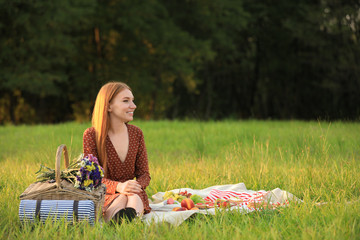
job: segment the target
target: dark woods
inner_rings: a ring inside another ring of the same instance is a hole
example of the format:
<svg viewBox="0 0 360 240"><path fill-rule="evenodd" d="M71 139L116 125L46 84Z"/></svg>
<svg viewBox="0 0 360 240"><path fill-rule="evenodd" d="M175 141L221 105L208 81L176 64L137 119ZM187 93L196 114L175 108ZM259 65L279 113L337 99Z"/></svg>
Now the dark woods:
<svg viewBox="0 0 360 240"><path fill-rule="evenodd" d="M18 0L14 1L0 0L0 123L48 123L72 120L88 121L97 92L102 84L112 80L126 82L132 87L138 107L136 117L148 119L182 119L186 118L207 119L241 118L272 119L333 119L360 120L360 1L340 1L330 0L312 1L190 0L173 1L157 0L116 0L112 1L78 0L38 1Z"/></svg>

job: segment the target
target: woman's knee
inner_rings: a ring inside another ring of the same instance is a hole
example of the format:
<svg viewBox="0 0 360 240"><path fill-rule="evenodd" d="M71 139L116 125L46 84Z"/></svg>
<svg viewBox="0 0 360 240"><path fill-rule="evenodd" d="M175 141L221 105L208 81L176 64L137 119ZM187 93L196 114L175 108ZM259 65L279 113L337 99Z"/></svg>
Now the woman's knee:
<svg viewBox="0 0 360 240"><path fill-rule="evenodd" d="M114 200L110 206L111 206L114 205L112 206L119 208L117 207L123 208L125 207L128 201L128 199L126 195L120 194L122 195L120 195Z"/></svg>
<svg viewBox="0 0 360 240"><path fill-rule="evenodd" d="M131 207L135 209L137 213L142 213L144 209L144 206L142 200L139 195L136 194L128 196L128 198L127 207Z"/></svg>
<svg viewBox="0 0 360 240"><path fill-rule="evenodd" d="M142 201L139 195L137 194L132 194L134 195L129 195L127 196L128 200L128 202L136 202L141 201L142 203Z"/></svg>

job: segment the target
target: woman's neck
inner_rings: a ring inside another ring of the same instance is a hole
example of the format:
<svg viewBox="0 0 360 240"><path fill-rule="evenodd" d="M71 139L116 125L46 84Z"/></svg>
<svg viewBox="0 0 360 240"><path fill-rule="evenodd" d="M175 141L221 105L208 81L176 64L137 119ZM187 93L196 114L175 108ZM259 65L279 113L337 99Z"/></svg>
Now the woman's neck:
<svg viewBox="0 0 360 240"><path fill-rule="evenodd" d="M109 132L113 134L121 133L122 132L128 129L127 128L127 127L125 123L120 121L110 121L110 125Z"/></svg>

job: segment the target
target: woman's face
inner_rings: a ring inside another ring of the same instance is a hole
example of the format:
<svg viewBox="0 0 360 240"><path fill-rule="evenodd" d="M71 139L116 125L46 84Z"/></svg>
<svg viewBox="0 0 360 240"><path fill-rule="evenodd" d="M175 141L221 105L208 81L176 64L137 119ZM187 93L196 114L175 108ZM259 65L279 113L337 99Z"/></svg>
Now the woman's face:
<svg viewBox="0 0 360 240"><path fill-rule="evenodd" d="M121 121L124 122L128 122L133 120L133 119L134 110L136 109L136 105L134 103L134 97L132 93L129 89L124 89L115 96L110 103L108 111L110 115L110 118L116 118Z"/></svg>

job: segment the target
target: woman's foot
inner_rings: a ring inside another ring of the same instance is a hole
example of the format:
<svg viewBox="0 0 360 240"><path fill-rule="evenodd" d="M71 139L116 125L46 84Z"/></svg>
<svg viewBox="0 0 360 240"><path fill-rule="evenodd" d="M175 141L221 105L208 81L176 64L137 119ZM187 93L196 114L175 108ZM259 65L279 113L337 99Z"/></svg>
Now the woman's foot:
<svg viewBox="0 0 360 240"><path fill-rule="evenodd" d="M125 209L125 213L126 217L130 223L137 215L136 210L134 208L130 207L126 207Z"/></svg>
<svg viewBox="0 0 360 240"><path fill-rule="evenodd" d="M113 216L112 221L113 224L121 224L122 220L126 215L125 209L122 209L119 211Z"/></svg>
<svg viewBox="0 0 360 240"><path fill-rule="evenodd" d="M125 209L122 209L115 214L112 219L112 222L115 224L120 224L122 223L122 219L125 219L125 221L130 222L137 216L136 210L135 209L130 207L126 207Z"/></svg>

